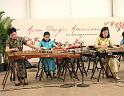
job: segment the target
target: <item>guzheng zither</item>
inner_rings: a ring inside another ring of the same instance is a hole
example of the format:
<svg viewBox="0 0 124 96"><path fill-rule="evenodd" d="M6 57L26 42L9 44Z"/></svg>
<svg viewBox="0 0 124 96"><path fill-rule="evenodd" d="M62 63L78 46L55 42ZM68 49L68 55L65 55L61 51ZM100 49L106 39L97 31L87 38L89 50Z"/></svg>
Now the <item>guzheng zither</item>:
<svg viewBox="0 0 124 96"><path fill-rule="evenodd" d="M12 52L7 54L9 62L20 59L24 59L24 58L28 59L35 58L79 58L80 56L80 54L72 53L70 53L58 51L52 50L54 51L48 50L46 51L24 51Z"/></svg>
<svg viewBox="0 0 124 96"><path fill-rule="evenodd" d="M118 53L123 52L124 52L124 48L120 47L116 47L118 48L108 48L104 51L109 52L120 52Z"/></svg>

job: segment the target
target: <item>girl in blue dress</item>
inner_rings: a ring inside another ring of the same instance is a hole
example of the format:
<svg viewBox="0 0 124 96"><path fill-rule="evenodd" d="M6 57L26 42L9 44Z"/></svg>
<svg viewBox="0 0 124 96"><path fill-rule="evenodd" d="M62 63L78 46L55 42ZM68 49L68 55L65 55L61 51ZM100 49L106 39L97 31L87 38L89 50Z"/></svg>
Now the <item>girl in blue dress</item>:
<svg viewBox="0 0 124 96"><path fill-rule="evenodd" d="M124 32L122 32L122 39L120 43L120 45L124 45Z"/></svg>
<svg viewBox="0 0 124 96"><path fill-rule="evenodd" d="M56 67L55 63L54 58L44 58L43 57L42 62L44 65L45 70L44 68L46 75L47 73L47 76L51 75L51 72L53 74L53 78L56 78ZM39 46L46 49L50 50L55 47L57 47L57 46L50 38L50 33L49 32L45 32L43 36L43 39L39 42Z"/></svg>

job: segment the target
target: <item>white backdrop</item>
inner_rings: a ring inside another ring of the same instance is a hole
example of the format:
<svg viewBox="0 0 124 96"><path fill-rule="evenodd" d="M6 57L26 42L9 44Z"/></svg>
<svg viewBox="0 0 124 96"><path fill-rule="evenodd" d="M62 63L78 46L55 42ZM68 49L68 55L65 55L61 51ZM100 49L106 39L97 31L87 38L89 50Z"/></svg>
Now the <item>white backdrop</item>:
<svg viewBox="0 0 124 96"><path fill-rule="evenodd" d="M15 19L27 19L28 16L27 15L30 15L28 19L35 19L52 18L66 18L89 17L111 17L111 6L110 1L112 0L0 0L0 10L1 10L5 11L7 15ZM28 2L30 6L28 6L27 2ZM124 9L123 5L122 8ZM120 2L122 1L118 1ZM122 3L118 3L120 4ZM119 8L118 10L120 10ZM29 14L28 13L29 11Z"/></svg>
<svg viewBox="0 0 124 96"><path fill-rule="evenodd" d="M114 41L115 44L119 44L119 43L121 39L121 35L124 30L124 19L122 18L87 18L73 19L67 18L65 19L49 19L31 20L16 20L13 22L13 26L21 30L18 30L18 35L21 36L29 38L33 41L32 43L37 45L37 42L42 39L43 35L43 34L45 31L49 31L51 34L51 40L56 39L56 41L59 41L63 43L67 41L67 42L72 43L77 39L79 39L83 40L85 45L94 45L95 41L99 34L102 27L107 26L109 27L110 31L110 33L112 41Z"/></svg>
<svg viewBox="0 0 124 96"><path fill-rule="evenodd" d="M0 11L5 11L7 16L9 16L14 19L26 19L26 0L0 0Z"/></svg>
<svg viewBox="0 0 124 96"><path fill-rule="evenodd" d="M115 17L124 17L124 11L123 13L124 7L124 0L114 0L114 11Z"/></svg>
<svg viewBox="0 0 124 96"><path fill-rule="evenodd" d="M111 17L112 15L112 6L111 2L112 0L0 0L0 10L2 10L6 12L6 14L14 19L35 19L52 18L74 18L91 17ZM124 11L123 13L124 7L123 5L124 1L124 0L113 0L113 6L114 17L124 17ZM28 16L29 15L31 16Z"/></svg>

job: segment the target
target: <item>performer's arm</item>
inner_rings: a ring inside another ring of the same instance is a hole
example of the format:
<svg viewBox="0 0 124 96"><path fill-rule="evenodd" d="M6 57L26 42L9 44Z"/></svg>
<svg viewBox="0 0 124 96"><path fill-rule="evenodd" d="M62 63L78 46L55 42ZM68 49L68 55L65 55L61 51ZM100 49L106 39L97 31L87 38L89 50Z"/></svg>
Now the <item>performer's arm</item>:
<svg viewBox="0 0 124 96"><path fill-rule="evenodd" d="M6 47L6 52L8 52L19 51L19 49L17 48L11 48L11 49L8 47Z"/></svg>

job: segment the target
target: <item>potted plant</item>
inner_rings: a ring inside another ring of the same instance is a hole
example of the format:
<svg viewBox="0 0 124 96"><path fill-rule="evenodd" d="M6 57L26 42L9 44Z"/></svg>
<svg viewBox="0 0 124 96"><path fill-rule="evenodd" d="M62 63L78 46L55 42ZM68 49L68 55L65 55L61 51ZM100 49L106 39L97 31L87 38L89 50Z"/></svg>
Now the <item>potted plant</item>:
<svg viewBox="0 0 124 96"><path fill-rule="evenodd" d="M5 11L4 13L4 11L0 11L0 67L1 65L0 69L2 70L5 68L3 67L2 69L2 66L5 66L6 60L5 56L6 58L5 50L6 46L6 42L8 38L8 29L12 27L12 21L14 20L9 17L4 16Z"/></svg>

